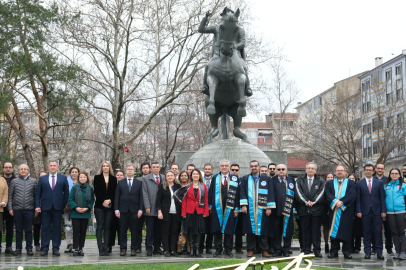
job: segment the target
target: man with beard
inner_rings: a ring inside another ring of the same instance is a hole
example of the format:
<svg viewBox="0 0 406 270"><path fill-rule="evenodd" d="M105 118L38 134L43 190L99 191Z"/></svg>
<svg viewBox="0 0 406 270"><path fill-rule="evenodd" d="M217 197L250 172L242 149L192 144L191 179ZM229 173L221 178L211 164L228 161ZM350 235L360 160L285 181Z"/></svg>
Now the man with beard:
<svg viewBox="0 0 406 270"><path fill-rule="evenodd" d="M5 253L8 254L14 254L14 250L13 252L12 247L14 228L14 217L10 215L9 211L4 211L3 216L3 220L5 221L6 225L6 246ZM6 181L9 188L12 179L16 178L14 174L14 165L10 162L5 162L3 166L3 172L2 176ZM2 231L0 231L0 237L2 237ZM0 243L0 250L1 248L1 241Z"/></svg>
<svg viewBox="0 0 406 270"><path fill-rule="evenodd" d="M259 174L259 162L255 160L250 162L250 167L251 173L241 178L240 183L240 204L242 208L243 232L247 234L247 257L252 257L253 253L256 248L256 243L259 242L259 247L262 251L262 256L268 258L270 257L269 253L268 236L272 230L271 210L276 207L273 186L268 176Z"/></svg>
<svg viewBox="0 0 406 270"><path fill-rule="evenodd" d="M269 175L271 178L275 176L276 174L276 165L275 163L271 163L268 165L268 169Z"/></svg>
<svg viewBox="0 0 406 270"><path fill-rule="evenodd" d="M213 240L213 235L211 231L211 215L204 217L205 223L206 232L204 235L202 232L199 246L199 250L202 255L203 252L205 240L206 237L206 254L212 254L212 250L211 252ZM213 169L211 164L207 162L204 166L204 178L203 180L206 185L208 191L210 188L212 177Z"/></svg>

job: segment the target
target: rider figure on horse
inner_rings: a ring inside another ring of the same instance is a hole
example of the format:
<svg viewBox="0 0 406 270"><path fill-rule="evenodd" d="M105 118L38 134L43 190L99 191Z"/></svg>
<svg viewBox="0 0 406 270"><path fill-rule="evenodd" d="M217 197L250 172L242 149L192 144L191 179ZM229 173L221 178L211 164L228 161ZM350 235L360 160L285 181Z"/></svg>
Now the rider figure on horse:
<svg viewBox="0 0 406 270"><path fill-rule="evenodd" d="M206 27L207 20L212 14L209 10L205 16L202 20L199 26L198 31L200 33L211 33L214 35L213 40L211 58L216 54L219 54L220 46L218 40L220 29L219 25L211 25ZM235 47L239 55L244 61L245 65L244 66L245 73L247 80L245 91L245 96L249 97L253 95L252 91L250 87L250 83L247 70L246 61L244 50L245 44L245 31L239 26L237 37L235 43ZM207 83L207 72L208 66L206 66L204 75L202 91L201 92L206 95L209 95L209 87ZM231 9L226 8L227 12L235 13Z"/></svg>

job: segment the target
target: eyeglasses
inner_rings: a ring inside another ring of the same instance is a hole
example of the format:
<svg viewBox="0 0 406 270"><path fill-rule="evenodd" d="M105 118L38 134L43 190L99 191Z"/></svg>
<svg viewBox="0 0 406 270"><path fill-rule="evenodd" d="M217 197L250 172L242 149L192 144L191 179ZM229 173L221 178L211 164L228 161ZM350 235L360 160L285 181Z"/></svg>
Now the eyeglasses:
<svg viewBox="0 0 406 270"><path fill-rule="evenodd" d="M280 168L278 169L276 170L278 171L285 171L285 168Z"/></svg>
<svg viewBox="0 0 406 270"><path fill-rule="evenodd" d="M231 169L231 171L239 171L239 169Z"/></svg>

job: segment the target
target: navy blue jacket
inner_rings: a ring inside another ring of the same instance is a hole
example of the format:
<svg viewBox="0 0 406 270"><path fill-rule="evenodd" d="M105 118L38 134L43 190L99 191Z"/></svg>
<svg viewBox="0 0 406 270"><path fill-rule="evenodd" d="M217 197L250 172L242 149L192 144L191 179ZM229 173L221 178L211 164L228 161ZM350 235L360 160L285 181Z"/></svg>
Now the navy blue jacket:
<svg viewBox="0 0 406 270"><path fill-rule="evenodd" d="M120 213L126 213L129 211L134 214L138 213L139 210L143 211L144 207L142 191L142 182L135 178L133 179L131 187L131 191L129 191L128 181L126 177L118 182L116 189L115 198L114 209L120 211Z"/></svg>
<svg viewBox="0 0 406 270"><path fill-rule="evenodd" d="M62 211L66 206L68 201L69 193L69 186L68 181L66 176L58 173L54 189L53 191L49 182L49 174L44 176L40 177L37 188L36 198L35 203L35 207L37 208L41 207L41 210L44 211L51 210L53 207L55 210Z"/></svg>
<svg viewBox="0 0 406 270"><path fill-rule="evenodd" d="M356 183L356 194L357 192L356 201L356 213L362 213L362 215L366 215L370 212L370 208L372 207L372 211L374 215L381 215L381 213L386 213L385 193L384 188L382 182L373 177L372 181L372 185L371 194L369 192L367 180L364 178Z"/></svg>

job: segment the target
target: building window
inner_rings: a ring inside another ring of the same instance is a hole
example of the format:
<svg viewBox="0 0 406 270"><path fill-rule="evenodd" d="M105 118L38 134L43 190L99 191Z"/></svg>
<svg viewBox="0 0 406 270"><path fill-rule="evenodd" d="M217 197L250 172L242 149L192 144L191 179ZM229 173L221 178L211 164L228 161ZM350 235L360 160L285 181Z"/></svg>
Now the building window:
<svg viewBox="0 0 406 270"><path fill-rule="evenodd" d="M315 110L321 107L322 103L322 98L323 97L319 96L315 98L314 103L314 108Z"/></svg>
<svg viewBox="0 0 406 270"><path fill-rule="evenodd" d="M402 63L401 63L396 66L396 70L395 73L396 71L396 76L401 75L402 77Z"/></svg>
<svg viewBox="0 0 406 270"><path fill-rule="evenodd" d="M392 69L390 68L391 69L387 69L385 72L385 81L388 82L392 80Z"/></svg>
<svg viewBox="0 0 406 270"><path fill-rule="evenodd" d="M373 155L378 154L379 154L379 152L378 141L374 141L376 142L373 142Z"/></svg>
<svg viewBox="0 0 406 270"><path fill-rule="evenodd" d="M383 125L382 120L378 120L378 118L374 118L372 121L372 132L377 132L377 131L382 129Z"/></svg>
<svg viewBox="0 0 406 270"><path fill-rule="evenodd" d="M372 85L375 86L380 82L380 77L381 73L380 70L376 70L378 71L373 72L371 78L372 76L371 80L372 78Z"/></svg>

